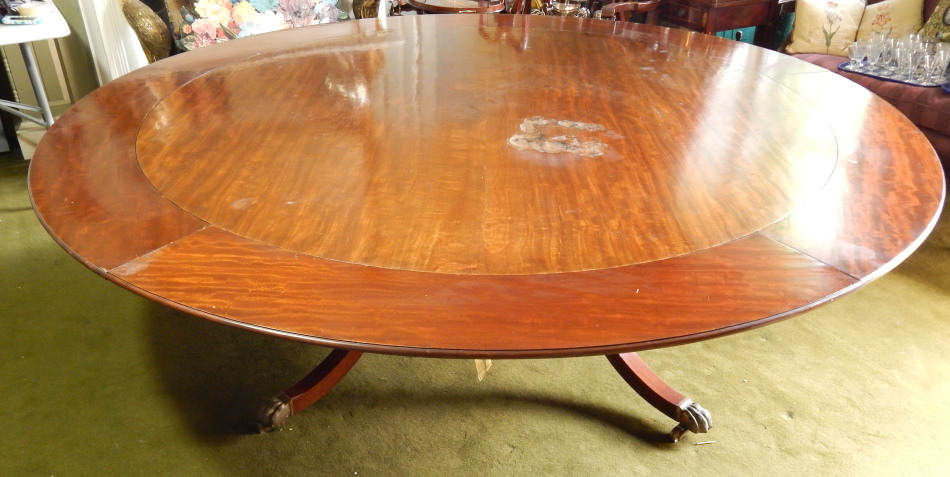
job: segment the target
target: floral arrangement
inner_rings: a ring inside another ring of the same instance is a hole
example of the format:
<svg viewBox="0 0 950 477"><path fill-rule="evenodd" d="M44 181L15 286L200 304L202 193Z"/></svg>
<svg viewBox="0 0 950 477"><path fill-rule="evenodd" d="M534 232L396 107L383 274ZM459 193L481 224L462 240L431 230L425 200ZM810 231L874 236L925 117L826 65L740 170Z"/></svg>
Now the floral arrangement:
<svg viewBox="0 0 950 477"><path fill-rule="evenodd" d="M338 0L198 0L194 2L192 12L182 6L181 11L183 21L176 33L175 42L179 49L187 51L235 38L239 38L272 31L316 24L328 23L349 19L347 12L338 8Z"/></svg>

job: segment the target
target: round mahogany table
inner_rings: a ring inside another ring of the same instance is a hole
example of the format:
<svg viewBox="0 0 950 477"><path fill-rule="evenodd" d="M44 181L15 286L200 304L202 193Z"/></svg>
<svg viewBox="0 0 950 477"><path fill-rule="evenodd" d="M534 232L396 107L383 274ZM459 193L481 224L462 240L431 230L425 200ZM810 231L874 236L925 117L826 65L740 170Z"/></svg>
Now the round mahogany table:
<svg viewBox="0 0 950 477"><path fill-rule="evenodd" d="M46 133L31 162L30 187L35 210L53 237L73 256L109 280L150 299L206 319L335 349L309 376L279 395L261 416L262 428L273 428L326 393L364 352L440 357L513 358L605 355L636 391L680 424L674 435L710 427L709 413L665 384L632 352L712 338L787 318L851 292L896 266L918 246L934 225L946 195L942 167L923 134L894 108L846 79L791 57L702 34L638 24L556 17L509 15L432 15L354 21L255 36L172 57L115 80L78 102Z"/></svg>

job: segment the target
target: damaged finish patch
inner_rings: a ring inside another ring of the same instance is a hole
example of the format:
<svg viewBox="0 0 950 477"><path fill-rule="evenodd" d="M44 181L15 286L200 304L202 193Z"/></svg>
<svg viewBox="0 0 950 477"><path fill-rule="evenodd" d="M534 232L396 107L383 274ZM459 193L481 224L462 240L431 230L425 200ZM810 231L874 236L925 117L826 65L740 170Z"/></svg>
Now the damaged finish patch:
<svg viewBox="0 0 950 477"><path fill-rule="evenodd" d="M520 132L511 136L508 141L509 145L520 150L532 150L549 153L571 153L586 156L598 156L604 153L605 145L602 141L595 139L581 141L576 135L577 132L587 132L592 133L606 130L602 125L577 121L550 119L536 116L529 118L525 118L520 125Z"/></svg>

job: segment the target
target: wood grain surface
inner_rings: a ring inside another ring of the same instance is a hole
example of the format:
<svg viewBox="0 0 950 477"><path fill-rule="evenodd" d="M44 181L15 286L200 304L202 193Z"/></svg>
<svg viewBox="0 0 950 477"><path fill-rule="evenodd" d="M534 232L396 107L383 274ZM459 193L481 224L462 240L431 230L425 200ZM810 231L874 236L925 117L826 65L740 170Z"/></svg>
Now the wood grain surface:
<svg viewBox="0 0 950 477"><path fill-rule="evenodd" d="M513 15L436 15L355 21L257 36L169 58L112 82L76 104L47 134L33 158L30 181L34 205L47 230L73 255L111 280L152 299L205 318L280 336L346 349L414 355L520 357L618 353L704 339L789 317L855 289L901 262L929 233L943 204L945 189L940 162L922 134L891 106L837 75L774 52L685 31L604 21Z"/></svg>
<svg viewBox="0 0 950 477"><path fill-rule="evenodd" d="M410 34L397 45L386 44L340 55L349 38L322 43L281 56L256 57L208 72L166 97L146 118L137 140L138 158L149 180L171 200L198 217L241 236L302 253L352 263L400 269L446 273L503 274L550 273L625 266L701 250L745 236L775 222L824 185L834 167L837 149L828 123L816 121L802 142L800 121L813 109L784 87L750 69L709 57L688 58L688 48L656 48L651 37L629 39L584 35L558 30L533 31L532 42L553 48L493 49L490 55L457 55L486 44L476 28L440 30L437 43ZM599 145L595 155L547 151L569 140ZM531 135L552 143L541 148L513 147L511 137ZM638 61L614 62L617 50L636 57ZM720 86L700 87L708 76ZM239 117L242 134L231 133ZM276 89L277 83L302 86Z"/></svg>

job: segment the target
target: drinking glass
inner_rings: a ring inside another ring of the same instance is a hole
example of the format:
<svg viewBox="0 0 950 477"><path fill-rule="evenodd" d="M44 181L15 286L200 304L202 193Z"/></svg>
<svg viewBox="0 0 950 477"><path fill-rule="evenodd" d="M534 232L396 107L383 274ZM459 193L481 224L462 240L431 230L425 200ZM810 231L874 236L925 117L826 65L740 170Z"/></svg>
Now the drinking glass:
<svg viewBox="0 0 950 477"><path fill-rule="evenodd" d="M868 71L872 73L878 72L879 68L878 65L880 64L884 45L883 41L878 41L872 38L867 47L867 53Z"/></svg>
<svg viewBox="0 0 950 477"><path fill-rule="evenodd" d="M950 63L950 44L941 43L937 46L932 66L931 67L933 81L937 83L943 83L950 80L947 75L948 69L948 63Z"/></svg>
<svg viewBox="0 0 950 477"><path fill-rule="evenodd" d="M849 66L853 71L863 71L863 63L866 55L867 45L864 41L857 41L848 46Z"/></svg>
<svg viewBox="0 0 950 477"><path fill-rule="evenodd" d="M897 42L897 46L904 48L908 50L915 50L919 48L920 38L919 34L910 34L900 38Z"/></svg>
<svg viewBox="0 0 950 477"><path fill-rule="evenodd" d="M886 38L881 41L881 45L880 62L882 74L887 75L892 74L894 70L893 61L893 49L895 42L892 38Z"/></svg>
<svg viewBox="0 0 950 477"><path fill-rule="evenodd" d="M892 74L891 74L894 79L903 79L907 78L911 69L913 58L913 49L903 44L897 44L894 48L892 53L894 65L895 65Z"/></svg>
<svg viewBox="0 0 950 477"><path fill-rule="evenodd" d="M921 37L918 43L923 50L925 54L935 54L938 47L939 43L935 38L927 37Z"/></svg>
<svg viewBox="0 0 950 477"><path fill-rule="evenodd" d="M932 85L932 69L935 62L935 56L926 49L923 49L919 54L918 60L913 75L913 79L923 84Z"/></svg>

